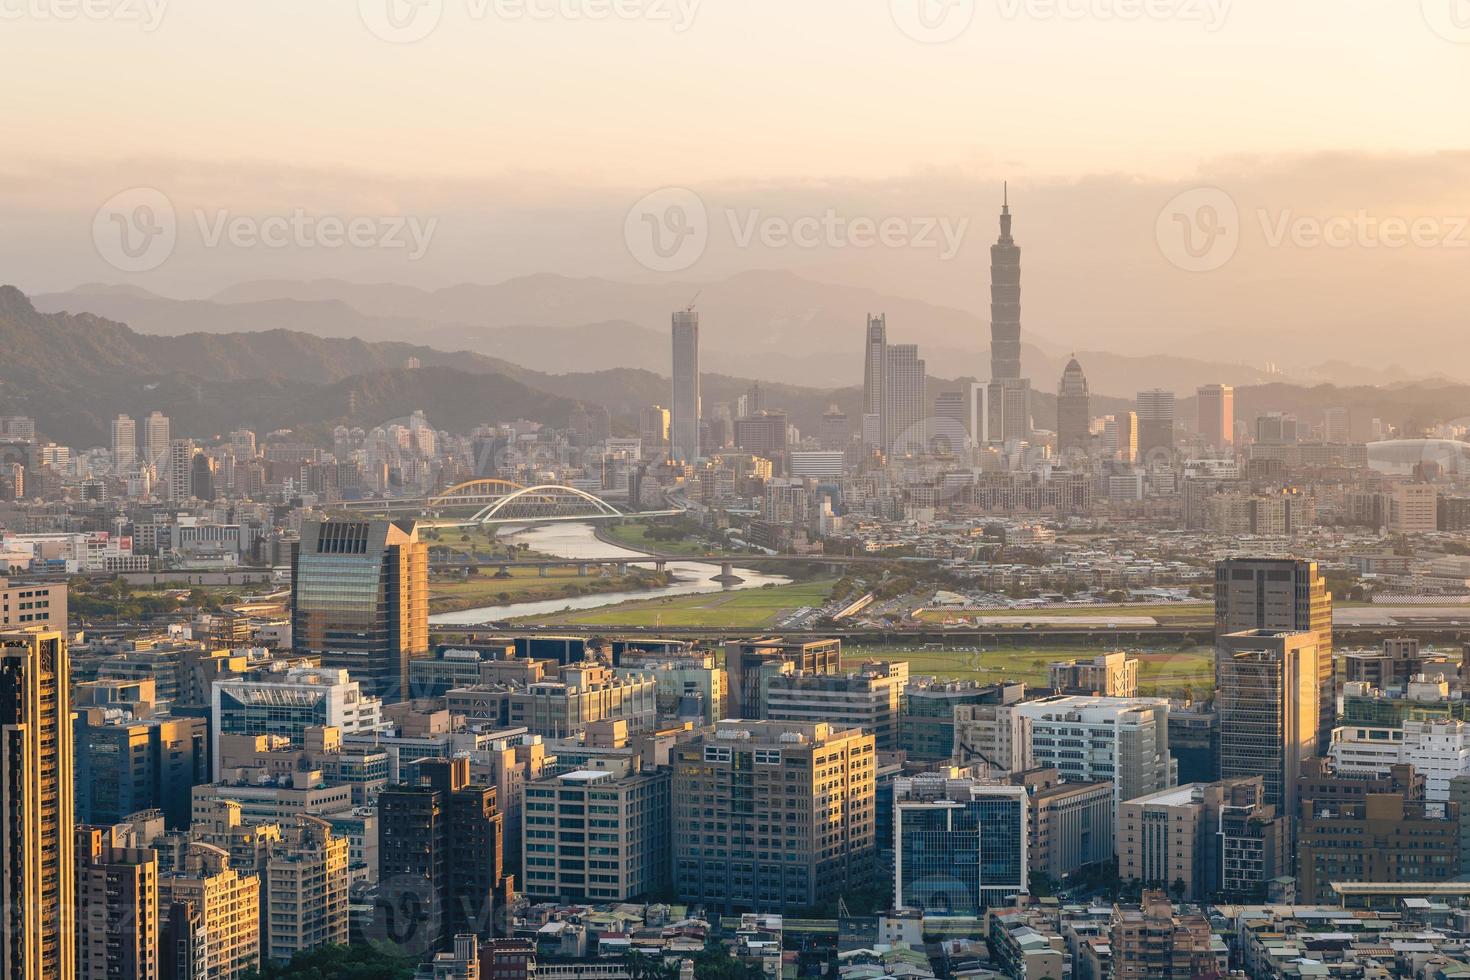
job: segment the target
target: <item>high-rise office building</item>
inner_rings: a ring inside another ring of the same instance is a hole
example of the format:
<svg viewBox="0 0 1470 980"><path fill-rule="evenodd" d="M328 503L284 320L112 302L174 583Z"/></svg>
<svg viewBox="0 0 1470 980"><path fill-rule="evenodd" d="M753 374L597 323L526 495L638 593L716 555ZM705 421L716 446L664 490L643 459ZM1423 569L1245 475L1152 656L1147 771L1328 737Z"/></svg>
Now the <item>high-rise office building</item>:
<svg viewBox="0 0 1470 980"><path fill-rule="evenodd" d="M1224 560L1216 565L1215 626L1217 635L1248 630L1269 630L1313 633L1316 639L1316 670L1320 694L1316 754L1324 755L1329 752L1336 711L1336 689L1333 659L1332 598L1315 562L1291 559L1259 559L1240 558Z"/></svg>
<svg viewBox="0 0 1470 980"><path fill-rule="evenodd" d="M921 454L927 449L926 416L926 364L919 356L917 345L909 344L891 345L887 348L883 415L885 427L884 447L887 452L897 455Z"/></svg>
<svg viewBox="0 0 1470 980"><path fill-rule="evenodd" d="M1299 425L1295 416L1278 412L1272 412L1256 417L1256 442L1265 445L1288 445L1297 443L1299 438Z"/></svg>
<svg viewBox="0 0 1470 980"><path fill-rule="evenodd" d="M701 414L701 397L699 331L699 314L691 309L674 313L672 325L672 370L673 386L670 423L671 457L676 460L692 463L702 457L699 438Z"/></svg>
<svg viewBox="0 0 1470 980"><path fill-rule="evenodd" d="M1345 444L1351 441L1350 413L1347 408L1338 407L1327 409L1324 414L1324 423L1323 438L1325 442L1335 444Z"/></svg>
<svg viewBox="0 0 1470 980"><path fill-rule="evenodd" d="M496 789L470 783L470 758L460 757L449 759L422 759L417 764L421 784L390 787L379 796L379 894L375 926L378 933L417 953L443 947L454 935L472 934L487 938L494 923L495 906L504 896L502 815L497 810Z"/></svg>
<svg viewBox="0 0 1470 980"><path fill-rule="evenodd" d="M0 855L0 882L4 920L0 941L5 980L49 980L75 976L74 916L73 743L70 705L68 652L64 635L57 631L32 630L0 634L0 823L4 829Z"/></svg>
<svg viewBox="0 0 1470 980"><path fill-rule="evenodd" d="M127 826L92 827L76 827L76 978L86 980L160 980L158 886L158 858L154 850L132 846Z"/></svg>
<svg viewBox="0 0 1470 980"><path fill-rule="evenodd" d="M1298 786L1303 760L1317 755L1318 703L1317 676L1318 640L1313 633L1270 629L1251 629L1218 635L1216 655L1216 707L1220 720L1220 763L1222 780L1261 776L1264 802L1290 818L1297 816Z"/></svg>
<svg viewBox="0 0 1470 980"><path fill-rule="evenodd" d="M1021 378L1021 252L1012 235L1012 217L1009 206L1007 189L1000 218L1000 236L991 249L991 381L996 382Z"/></svg>
<svg viewBox="0 0 1470 980"><path fill-rule="evenodd" d="M166 475L167 498L171 501L185 501L195 496L193 486L195 448L192 440L184 439L176 439L170 443L167 460Z"/></svg>
<svg viewBox="0 0 1470 980"><path fill-rule="evenodd" d="M871 882L874 848L876 757L873 737L856 729L839 730L826 723L807 725L769 721L726 720L719 723L715 733L680 745L673 751L674 869L676 890L681 899L710 909L785 912L804 908Z"/></svg>
<svg viewBox="0 0 1470 980"><path fill-rule="evenodd" d="M1057 448L1059 454L1087 452L1090 444L1090 393L1087 380L1078 361L1073 357L1066 366L1058 387L1057 416Z"/></svg>
<svg viewBox="0 0 1470 980"><path fill-rule="evenodd" d="M728 677L729 703L721 708L724 717L758 719L762 717L765 688L771 677L784 673L799 673L807 675L836 674L841 667L841 641L837 639L803 641L768 637L744 641L732 641L725 645L725 666Z"/></svg>
<svg viewBox="0 0 1470 980"><path fill-rule="evenodd" d="M894 788L894 907L938 915L981 916L990 908L1012 905L1016 896L1028 893L1029 845L1028 794L1023 786L982 781L972 778L949 778L942 772L895 780Z"/></svg>
<svg viewBox="0 0 1470 980"><path fill-rule="evenodd" d="M582 769L540 779L525 787L526 828L523 836L522 891L532 899L601 903L628 901L663 890L670 883L670 769L661 767L630 771ZM587 854L588 827L596 844ZM611 820L599 815L616 814Z"/></svg>
<svg viewBox="0 0 1470 980"><path fill-rule="evenodd" d="M76 757L76 803L78 819L86 824L113 825L142 810L162 811L170 828L188 827L190 816L192 786L209 781L208 720L196 717L122 719L112 720L104 707L79 707L74 728Z"/></svg>
<svg viewBox="0 0 1470 980"><path fill-rule="evenodd" d="M322 667L346 669L365 691L391 704L408 696L408 661L428 655L428 544L419 540L414 522L373 521L319 521L306 524L292 552L292 645L298 655L320 657Z"/></svg>
<svg viewBox="0 0 1470 980"><path fill-rule="evenodd" d="M171 423L170 418L157 411L153 411L144 422L144 462L153 467L162 475L167 466L171 437Z"/></svg>
<svg viewBox="0 0 1470 980"><path fill-rule="evenodd" d="M892 751L898 748L901 705L908 682L908 665L904 662L875 661L864 664L856 671L835 674L823 672L808 674L793 671L775 673L762 683L764 701L760 717L772 720L808 723L825 721L842 728L859 728L874 736L879 751Z"/></svg>
<svg viewBox="0 0 1470 980"><path fill-rule="evenodd" d="M1198 432L1207 446L1218 451L1231 448L1234 443L1234 390L1232 386L1220 384L1201 386L1197 391Z"/></svg>
<svg viewBox="0 0 1470 980"><path fill-rule="evenodd" d="M978 434L976 438L977 443L997 445L1016 440L1029 440L1032 436L1032 405L1030 381L1026 379L1007 379L972 386L971 424Z"/></svg>
<svg viewBox="0 0 1470 980"><path fill-rule="evenodd" d="M1177 764L1169 754L1168 733L1169 702L1165 699L1055 696L1009 706L1005 712L1022 720L1030 729L1031 754L1037 766L1057 769L1067 781L1084 782L1111 781L1114 787L1114 815L1124 801L1177 785ZM1089 751L1078 753L1078 739Z"/></svg>
<svg viewBox="0 0 1470 980"><path fill-rule="evenodd" d="M1104 427L1104 443L1106 450L1120 462L1126 465L1131 465L1138 459L1138 415L1132 411L1118 413L1108 419Z"/></svg>
<svg viewBox="0 0 1470 980"><path fill-rule="evenodd" d="M1165 461L1172 454L1175 444L1175 426L1176 410L1174 392L1161 389L1153 389L1139 392L1137 398L1138 442L1139 460L1146 461L1162 453Z"/></svg>
<svg viewBox="0 0 1470 980"><path fill-rule="evenodd" d="M736 420L734 424L734 439L737 448L770 459L781 459L788 447L789 424L787 415L783 412L761 410Z"/></svg>
<svg viewBox="0 0 1470 980"><path fill-rule="evenodd" d="M138 464L137 422L130 416L121 414L111 423L112 446L114 470L117 474L127 474Z"/></svg>
<svg viewBox="0 0 1470 980"><path fill-rule="evenodd" d="M670 413L668 409L657 404L643 409L640 415L640 438L642 455L646 458L661 458L667 455L670 435Z"/></svg>
<svg viewBox="0 0 1470 980"><path fill-rule="evenodd" d="M865 333L865 364L863 414L865 439L870 447L880 447L884 431L885 388L887 375L887 360L886 315L868 315Z"/></svg>
<svg viewBox="0 0 1470 980"><path fill-rule="evenodd" d="M937 394L934 400L933 420L930 427L929 442L932 451L937 453L956 454L963 452L971 440L969 429L968 395L963 391L947 391Z"/></svg>

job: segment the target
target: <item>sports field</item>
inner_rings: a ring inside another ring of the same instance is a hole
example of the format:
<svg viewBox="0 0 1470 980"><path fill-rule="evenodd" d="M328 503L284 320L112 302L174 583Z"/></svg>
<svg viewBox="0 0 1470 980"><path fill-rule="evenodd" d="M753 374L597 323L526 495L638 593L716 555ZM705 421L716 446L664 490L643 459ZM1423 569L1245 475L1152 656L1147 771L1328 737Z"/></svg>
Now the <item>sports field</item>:
<svg viewBox="0 0 1470 980"><path fill-rule="evenodd" d="M1048 665L1055 660L1091 659L1098 651L1062 647L1018 649L1002 648L977 652L960 650L866 648L844 643L844 661L850 665L869 659L909 661L911 675L937 676L942 679L983 681L1018 680L1038 686L1048 683ZM1213 649L1206 646L1177 651L1129 652L1141 661L1140 694L1175 697L1191 691L1201 698L1213 689Z"/></svg>

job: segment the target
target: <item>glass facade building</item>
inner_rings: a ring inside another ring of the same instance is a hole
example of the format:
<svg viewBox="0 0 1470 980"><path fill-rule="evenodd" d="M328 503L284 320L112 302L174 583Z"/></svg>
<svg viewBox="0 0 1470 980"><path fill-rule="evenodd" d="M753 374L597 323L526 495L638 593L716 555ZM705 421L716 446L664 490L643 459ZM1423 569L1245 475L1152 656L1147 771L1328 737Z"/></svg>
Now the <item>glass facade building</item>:
<svg viewBox="0 0 1470 980"><path fill-rule="evenodd" d="M1016 896L1027 892L1028 864L1027 796L1024 787L982 783L967 779L899 780L895 813L895 905L900 908L924 911L932 915L980 916L989 908L1010 906Z"/></svg>
<svg viewBox="0 0 1470 980"><path fill-rule="evenodd" d="M305 525L292 559L292 651L303 656L320 657L323 667L347 669L367 693L390 703L404 700L408 692L408 661L428 655L428 544L419 541L413 522L363 521L321 521Z"/></svg>

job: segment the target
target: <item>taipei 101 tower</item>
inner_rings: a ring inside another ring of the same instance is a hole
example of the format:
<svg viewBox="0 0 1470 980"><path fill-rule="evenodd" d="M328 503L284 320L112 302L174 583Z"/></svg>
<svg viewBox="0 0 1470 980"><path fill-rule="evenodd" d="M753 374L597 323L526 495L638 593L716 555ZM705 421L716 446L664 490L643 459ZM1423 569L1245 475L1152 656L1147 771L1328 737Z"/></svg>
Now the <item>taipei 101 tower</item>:
<svg viewBox="0 0 1470 980"><path fill-rule="evenodd" d="M1000 219L1000 238L991 248L991 378L988 383L975 385L972 394L972 430L978 443L992 445L1009 443L1014 440L1026 441L1032 439L1030 383L1021 376L1020 303L1021 252L1012 235L1012 216L1009 209L1007 184Z"/></svg>
<svg viewBox="0 0 1470 980"><path fill-rule="evenodd" d="M998 382L1021 379L1020 302L1021 251L1012 237L1012 218L1009 207L1007 184L1000 220L1000 238L991 248L991 363L991 381Z"/></svg>

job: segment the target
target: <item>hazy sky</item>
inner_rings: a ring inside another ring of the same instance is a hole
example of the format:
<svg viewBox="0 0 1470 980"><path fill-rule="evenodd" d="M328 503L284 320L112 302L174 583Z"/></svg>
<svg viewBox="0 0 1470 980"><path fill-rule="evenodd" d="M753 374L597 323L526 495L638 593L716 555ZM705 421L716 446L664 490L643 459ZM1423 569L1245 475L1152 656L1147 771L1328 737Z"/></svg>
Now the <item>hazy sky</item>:
<svg viewBox="0 0 1470 980"><path fill-rule="evenodd" d="M58 290L86 280L129 282L186 297L254 276L334 275L435 285L544 271L629 278L663 275L628 253L623 220L636 200L669 185L693 189L710 211L709 254L677 274L693 279L775 264L981 310L999 180L1011 179L1028 256L1028 327L1072 338L1098 301L1082 292L1095 284L1114 302L1119 278L1166 301L1113 312L1112 325L1153 337L1196 288L1228 304L1246 273L1338 301L1333 277L1403 276L1432 297L1461 280L1470 249L1413 247L1385 267L1358 242L1283 272L1281 236L1294 214L1433 217L1449 239L1455 215L1470 214L1465 148L1470 140L1470 0L361 0L0 0L0 48L9 139L0 164L0 262L23 289ZM204 247L214 217L288 215L297 210L343 218L397 216L435 222L431 248L411 262L403 250ZM899 249L738 244L742 226L773 213L789 223L831 209L851 218L974 221L955 256ZM1240 259L1213 277L1159 258L1154 221L1177 193L1224 185L1242 213ZM159 190L177 211L178 247L167 263L135 273L99 257L93 222L112 196L140 187ZM1098 249L1149 264L1120 271Z"/></svg>
<svg viewBox="0 0 1470 980"><path fill-rule="evenodd" d="M1120 170L1177 177L1216 154L1393 148L1407 152L1464 144L1470 48L1437 36L1419 0L457 0L1 0L9 125L27 136L18 164L106 163L134 158L340 168L419 178L535 173L613 184L764 178L888 177L945 166L1031 175ZM416 4L439 26L418 43L384 43L364 25L375 9ZM920 43L897 27L905 6L926 5L937 19L951 3L956 19L975 7L970 27L948 44ZM54 20L84 1L116 15L105 19ZM616 2L625 16L588 19ZM152 31L148 4L163 5ZM1447 9L1464 0L1424 0Z"/></svg>

